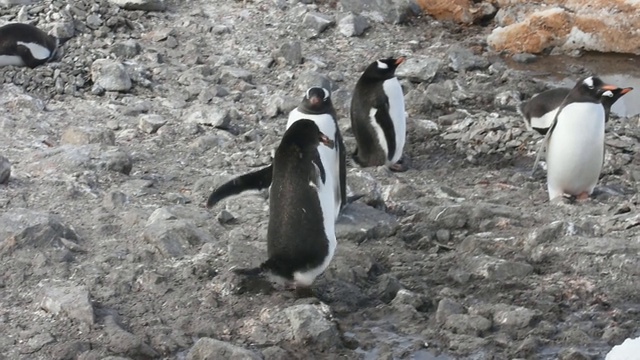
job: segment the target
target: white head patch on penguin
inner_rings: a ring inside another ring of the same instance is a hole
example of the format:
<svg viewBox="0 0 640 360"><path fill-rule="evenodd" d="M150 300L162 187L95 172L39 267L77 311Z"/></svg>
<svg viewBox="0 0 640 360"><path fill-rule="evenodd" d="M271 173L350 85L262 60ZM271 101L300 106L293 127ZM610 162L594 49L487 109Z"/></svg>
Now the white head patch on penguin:
<svg viewBox="0 0 640 360"><path fill-rule="evenodd" d="M21 23L12 23L0 27L0 66L26 66L32 68L50 61L55 58L58 48L69 39L60 39L47 34L33 25Z"/></svg>

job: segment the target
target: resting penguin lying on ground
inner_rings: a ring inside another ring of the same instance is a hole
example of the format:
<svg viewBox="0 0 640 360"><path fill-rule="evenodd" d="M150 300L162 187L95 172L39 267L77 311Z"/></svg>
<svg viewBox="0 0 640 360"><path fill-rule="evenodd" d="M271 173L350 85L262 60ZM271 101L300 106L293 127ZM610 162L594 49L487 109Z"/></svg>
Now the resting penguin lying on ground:
<svg viewBox="0 0 640 360"><path fill-rule="evenodd" d="M45 63L55 58L58 48L70 39L61 39L47 34L43 31L32 25L20 23L12 23L0 27L0 66L6 66L10 65L19 66L26 66L32 68Z"/></svg>

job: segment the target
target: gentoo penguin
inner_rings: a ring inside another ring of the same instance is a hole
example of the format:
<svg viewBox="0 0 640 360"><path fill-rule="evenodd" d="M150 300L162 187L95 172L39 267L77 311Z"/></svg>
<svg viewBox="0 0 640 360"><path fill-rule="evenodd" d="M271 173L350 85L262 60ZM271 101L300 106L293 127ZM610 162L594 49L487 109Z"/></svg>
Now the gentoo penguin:
<svg viewBox="0 0 640 360"><path fill-rule="evenodd" d="M307 119L298 119L286 130L276 151L273 163L272 183L270 188L269 217L267 236L268 259L257 268L249 269L235 269L236 274L255 275L263 273L274 276L277 282L283 280L288 288L307 288L327 268L335 252L337 244L334 225L335 194L333 188L327 185L327 180L335 170L323 165L317 146L325 146L331 149L336 145L328 136L322 133L314 121Z"/></svg>
<svg viewBox="0 0 640 360"><path fill-rule="evenodd" d="M401 57L397 59L390 58L377 60L367 67L355 86L351 104L351 123L353 132L357 142L356 149L353 155L354 160L362 167L387 165L392 171L404 171L408 169L399 162L402 156L406 135L406 123L404 97L401 85L395 75L395 70L405 59Z"/></svg>
<svg viewBox="0 0 640 360"><path fill-rule="evenodd" d="M549 90L537 94L528 101L521 104L518 109L525 122L526 127L528 130L532 129L543 135L546 134L562 102L572 89L563 87ZM634 88L629 87L627 88L618 88L614 90L605 91L602 95L601 102L605 110L605 122L608 121L611 108L616 101Z"/></svg>
<svg viewBox="0 0 640 360"><path fill-rule="evenodd" d="M307 119L313 121L319 127L320 131L327 135L336 145L332 150L320 144L318 148L321 160L325 167L331 167L333 176L327 178L327 186L334 189L335 195L335 217L337 218L342 208L347 204L346 191L346 153L342 137L338 125L336 113L331 100L329 90L319 87L311 87L306 92L299 106L290 112L286 128L290 128L292 124L302 119ZM211 207L228 196L235 195L247 190L259 190L270 186L272 179L272 166L270 165L259 170L235 178L215 189L208 199L207 206Z"/></svg>
<svg viewBox="0 0 640 360"><path fill-rule="evenodd" d="M605 110L601 103L601 99L604 92L617 90L616 86L604 84L602 80L594 75L580 80L569 93L560 106L542 144L547 146L546 160L547 164L547 184L550 200L567 195L576 196L578 200L586 200L593 191L598 180L603 165L604 155L604 142ZM538 153L534 169L542 151L542 147Z"/></svg>
<svg viewBox="0 0 640 360"><path fill-rule="evenodd" d="M21 23L12 23L0 27L0 66L6 66L10 65L19 66L26 66L32 68L45 63L53 59L57 53L58 47L69 39L60 39L47 34L33 25Z"/></svg>

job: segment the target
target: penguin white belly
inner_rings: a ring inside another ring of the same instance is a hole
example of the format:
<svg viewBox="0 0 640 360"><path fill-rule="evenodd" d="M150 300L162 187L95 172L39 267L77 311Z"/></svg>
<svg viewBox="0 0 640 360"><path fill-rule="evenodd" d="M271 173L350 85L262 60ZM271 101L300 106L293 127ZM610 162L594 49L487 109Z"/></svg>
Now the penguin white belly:
<svg viewBox="0 0 640 360"><path fill-rule="evenodd" d="M335 196L333 187L323 184L319 177L317 187L310 185L317 190L323 217L323 221L324 233L328 241L328 252L322 263L317 267L304 271L298 271L294 272L293 277L296 285L306 286L310 286L318 275L324 272L329 265L335 253L337 245L337 240L335 234L335 217L334 210Z"/></svg>
<svg viewBox="0 0 640 360"><path fill-rule="evenodd" d="M400 84L397 78L394 78L387 80L383 83L383 89L388 98L389 104L389 114L393 122L393 126L395 134L395 141L396 143L394 155L388 164L394 164L399 161L402 156L406 138L406 127L405 108L404 95Z"/></svg>
<svg viewBox="0 0 640 360"><path fill-rule="evenodd" d="M597 183L603 165L604 147L604 109L601 104L591 103L573 103L566 106L559 115L557 124L551 135L548 146L546 158L547 162L547 177L549 198L553 199L564 194L578 195L584 192L591 194Z"/></svg>
<svg viewBox="0 0 640 360"><path fill-rule="evenodd" d="M10 65L17 66L25 66L24 62L20 56L12 55L0 55L0 66L12 66Z"/></svg>
<svg viewBox="0 0 640 360"><path fill-rule="evenodd" d="M17 41L17 45L19 46L21 45L27 47L31 53L31 54L35 59L42 60L48 59L51 55L51 51L48 48L36 43Z"/></svg>
<svg viewBox="0 0 640 360"><path fill-rule="evenodd" d="M554 110L547 113L541 117L533 117L530 119L531 123L530 126L534 128L538 128L542 129L546 128L548 129L551 125L554 119L559 108L554 109Z"/></svg>
<svg viewBox="0 0 640 360"><path fill-rule="evenodd" d="M322 144L319 144L318 148L320 159L325 169L326 177L325 185L330 189L334 189L334 193L335 197L334 202L334 221L338 217L341 204L341 196L339 176L340 170L339 171L340 160L339 147L336 143L333 150ZM290 114L286 127L287 129L295 122L301 119L307 119L312 120L325 135L335 142L335 135L337 131L335 121L331 115L327 114L305 114L298 111L298 109L294 109Z"/></svg>

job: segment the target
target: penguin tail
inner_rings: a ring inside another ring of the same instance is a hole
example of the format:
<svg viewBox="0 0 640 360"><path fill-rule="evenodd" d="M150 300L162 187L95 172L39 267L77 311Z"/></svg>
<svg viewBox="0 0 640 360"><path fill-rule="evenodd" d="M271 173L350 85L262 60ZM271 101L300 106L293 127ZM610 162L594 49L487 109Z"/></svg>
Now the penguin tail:
<svg viewBox="0 0 640 360"><path fill-rule="evenodd" d="M259 276L263 273L263 269L261 265L260 267L250 268L241 268L233 269L232 271L237 274L245 276Z"/></svg>
<svg viewBox="0 0 640 360"><path fill-rule="evenodd" d="M360 158L358 154L358 150L356 147L356 149L353 153L351 157L354 162L361 167L365 167L364 163Z"/></svg>
<svg viewBox="0 0 640 360"><path fill-rule="evenodd" d="M235 178L221 185L212 192L208 198L206 206L210 208L222 200L229 196L236 195L248 190L259 190L271 186L272 176L272 164L266 167L261 169Z"/></svg>
<svg viewBox="0 0 640 360"><path fill-rule="evenodd" d="M346 204L350 204L364 197L366 195L364 194L355 194L357 195L352 195L347 197Z"/></svg>

